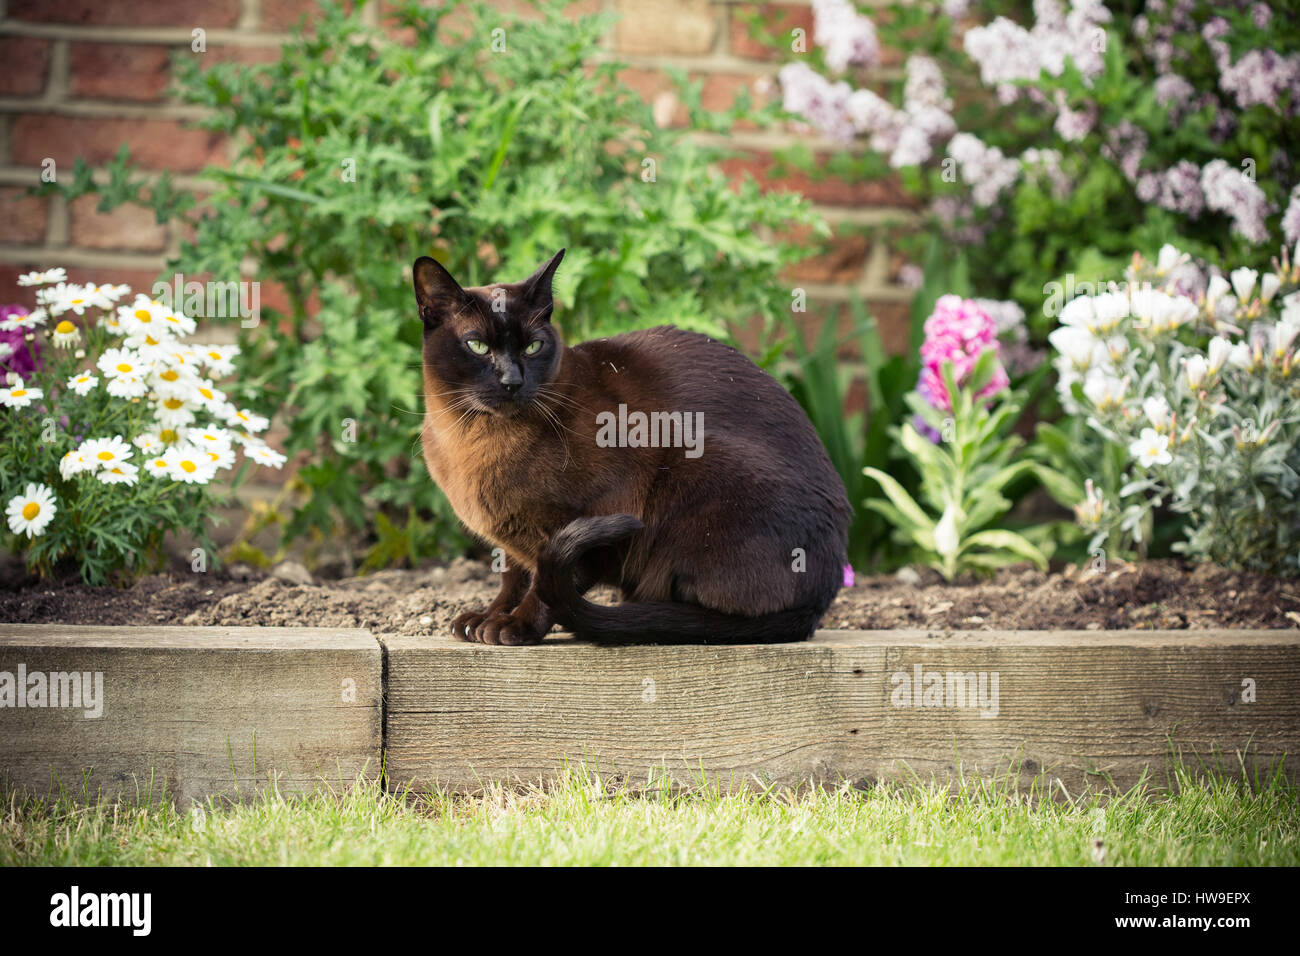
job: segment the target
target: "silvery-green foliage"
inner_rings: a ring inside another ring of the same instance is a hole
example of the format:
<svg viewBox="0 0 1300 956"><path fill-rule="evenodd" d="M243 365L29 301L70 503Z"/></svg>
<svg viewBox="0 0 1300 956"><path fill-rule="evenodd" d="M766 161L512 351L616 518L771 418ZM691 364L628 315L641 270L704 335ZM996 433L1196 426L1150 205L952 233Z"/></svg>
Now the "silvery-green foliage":
<svg viewBox="0 0 1300 956"><path fill-rule="evenodd" d="M1173 547L1193 558L1238 567L1296 573L1300 546L1300 376L1296 369L1295 347L1300 326L1300 273L1284 254L1265 275L1248 268L1233 269L1230 279L1212 275L1195 299L1179 293L1171 276L1195 267L1168 245L1154 264L1136 257L1123 282L1068 303L1052 336L1060 397L1068 412L1086 424L1083 433L1128 450L1130 464L1119 489L1108 491L1093 481L1075 509L1079 522L1094 533L1093 546L1118 539L1134 542L1142 551L1162 514L1185 515L1184 538Z"/></svg>

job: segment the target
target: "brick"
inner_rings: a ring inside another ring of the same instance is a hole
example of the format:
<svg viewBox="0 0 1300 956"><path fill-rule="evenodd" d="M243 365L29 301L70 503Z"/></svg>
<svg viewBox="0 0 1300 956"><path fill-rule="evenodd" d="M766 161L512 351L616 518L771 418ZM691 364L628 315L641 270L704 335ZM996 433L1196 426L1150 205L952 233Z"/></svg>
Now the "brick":
<svg viewBox="0 0 1300 956"><path fill-rule="evenodd" d="M614 0L614 8L619 17L614 26L614 47L618 53L656 55L704 54L712 50L718 32L716 11L709 0L659 0L650 4L644 0Z"/></svg>
<svg viewBox="0 0 1300 956"><path fill-rule="evenodd" d="M260 26L263 31L286 32L295 28L306 18L307 24L320 17L320 5L318 0L263 0L261 5Z"/></svg>
<svg viewBox="0 0 1300 956"><path fill-rule="evenodd" d="M748 5L735 6L731 11L729 30L730 49L733 55L744 58L772 61L782 59L793 43L792 29L799 28L804 30L805 51L811 49L814 23L812 8L808 6L791 6L774 4ZM755 16L760 19L756 27L752 21ZM751 35L751 28L757 35L757 39Z"/></svg>
<svg viewBox="0 0 1300 956"><path fill-rule="evenodd" d="M242 0L121 0L8 0L7 15L11 19L30 22L95 25L154 27L160 26L201 27L206 29L234 27L240 18Z"/></svg>
<svg viewBox="0 0 1300 956"><path fill-rule="evenodd" d="M16 186L0 187L0 206L6 211L0 218L0 244L38 245L43 243L46 235L49 198L28 195L26 187ZM9 301L1 293L0 301Z"/></svg>
<svg viewBox="0 0 1300 956"><path fill-rule="evenodd" d="M100 199L92 194L74 199L69 206L69 236L72 246L91 249L140 252L162 252L166 242L166 227L158 224L152 210L133 204L125 204L108 213L101 213L96 210Z"/></svg>
<svg viewBox="0 0 1300 956"><path fill-rule="evenodd" d="M46 157L53 158L60 167L69 171L79 155L92 165L101 165L111 158L123 142L130 144L133 159L146 169L196 172L206 165L225 161L224 137L209 131L189 128L181 122L170 120L85 117L44 114L20 114L12 121L11 144L14 164L38 167Z"/></svg>
<svg viewBox="0 0 1300 956"><path fill-rule="evenodd" d="M160 45L76 42L71 44L69 90L75 96L98 99L144 101L156 101L164 98L170 78L170 49Z"/></svg>
<svg viewBox="0 0 1300 956"><path fill-rule="evenodd" d="M0 71L0 95L32 96L41 94L45 90L48 76L51 47L50 41L27 37L0 37L0 63L4 63L4 69Z"/></svg>
<svg viewBox="0 0 1300 956"><path fill-rule="evenodd" d="M817 203L858 207L877 206L914 208L917 202L909 197L896 177L892 176L877 180L849 181L831 176L815 178L790 166L778 174L774 159L767 154L752 153L746 156L734 157L722 161L719 166L728 175L739 181L746 175L752 176L765 192L774 191L798 192Z"/></svg>
<svg viewBox="0 0 1300 956"><path fill-rule="evenodd" d="M831 236L827 241L813 237L806 229L785 237L796 242L806 241L811 247L813 254L785 271L784 276L795 281L843 284L853 284L861 280L871 246L869 237L860 233L851 235Z"/></svg>

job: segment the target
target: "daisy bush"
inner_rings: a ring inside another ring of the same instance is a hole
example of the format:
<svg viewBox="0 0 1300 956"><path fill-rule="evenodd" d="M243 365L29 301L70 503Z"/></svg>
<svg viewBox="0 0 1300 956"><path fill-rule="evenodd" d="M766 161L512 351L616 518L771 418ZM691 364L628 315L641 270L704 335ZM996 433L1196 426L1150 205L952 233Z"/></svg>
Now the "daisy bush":
<svg viewBox="0 0 1300 956"><path fill-rule="evenodd" d="M219 495L212 483L240 461L279 468L286 460L257 435L268 427L268 419L230 401L217 382L233 375L238 346L192 343L193 319L124 285L67 282L63 268L20 276L18 285L36 288L37 309L9 306L0 309L0 416L5 438L0 447L0 490L10 551L23 556L29 568L46 576L64 562L73 562L86 582L101 583L113 576L125 577L161 563L163 538L169 532L189 532L212 554L207 531Z"/></svg>
<svg viewBox="0 0 1300 956"><path fill-rule="evenodd" d="M1232 566L1297 573L1300 548L1300 374L1296 367L1297 337L1300 333L1300 270L1284 251L1267 273L1240 266L1226 275L1202 271L1186 254L1167 244L1154 263L1135 255L1123 281L1069 301L1060 313L1060 327L1050 334L1058 377L1058 391L1086 461L1120 460L1119 474L1089 476L1074 508L1080 523L1095 535L1091 546L1140 547L1150 540L1165 512L1183 516L1182 540L1172 546L1195 558Z"/></svg>

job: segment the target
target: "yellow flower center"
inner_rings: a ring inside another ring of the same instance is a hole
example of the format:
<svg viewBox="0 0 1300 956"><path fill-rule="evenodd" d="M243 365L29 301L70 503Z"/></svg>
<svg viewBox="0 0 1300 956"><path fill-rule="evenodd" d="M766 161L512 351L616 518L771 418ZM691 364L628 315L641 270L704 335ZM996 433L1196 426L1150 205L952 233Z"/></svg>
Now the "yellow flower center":
<svg viewBox="0 0 1300 956"><path fill-rule="evenodd" d="M183 400L176 398L168 398L163 401L164 406L170 410L175 410L183 406Z"/></svg>
<svg viewBox="0 0 1300 956"><path fill-rule="evenodd" d="M21 397L27 394L27 389L13 389L10 393L12 397Z"/></svg>
<svg viewBox="0 0 1300 956"><path fill-rule="evenodd" d="M116 368L119 372L124 373L129 373L133 371L133 366L127 363L119 363Z"/></svg>
<svg viewBox="0 0 1300 956"><path fill-rule="evenodd" d="M176 442L178 435L174 429L164 429L160 431L159 438L166 443Z"/></svg>
<svg viewBox="0 0 1300 956"><path fill-rule="evenodd" d="M219 361L223 358L220 353L211 350L208 354L210 358Z"/></svg>
<svg viewBox="0 0 1300 956"><path fill-rule="evenodd" d="M191 474L197 470L197 466L191 461L185 460L180 463L183 470Z"/></svg>
<svg viewBox="0 0 1300 956"><path fill-rule="evenodd" d="M209 452L210 458L214 461L219 461L219 455L214 452Z"/></svg>
<svg viewBox="0 0 1300 956"><path fill-rule="evenodd" d="M113 453L106 450L104 451L100 451L97 456L99 460L106 461L111 461L115 457Z"/></svg>
<svg viewBox="0 0 1300 956"><path fill-rule="evenodd" d="M32 501L25 504L22 510L22 515L24 519L30 521L36 517L40 512L40 505L36 502Z"/></svg>
<svg viewBox="0 0 1300 956"><path fill-rule="evenodd" d="M175 381L179 379L179 374L174 370L169 369L161 373L159 377L166 381Z"/></svg>
<svg viewBox="0 0 1300 956"><path fill-rule="evenodd" d="M166 467L166 463L165 459L160 458L153 461L153 466L160 469Z"/></svg>
<svg viewBox="0 0 1300 956"><path fill-rule="evenodd" d="M158 345L159 341L155 339L152 336L148 335L146 337L146 344L151 345Z"/></svg>
<svg viewBox="0 0 1300 956"><path fill-rule="evenodd" d="M204 398L211 399L213 398L213 392L205 388L200 387L198 391Z"/></svg>
<svg viewBox="0 0 1300 956"><path fill-rule="evenodd" d="M61 334L65 335L71 333L75 330L75 326L69 321L63 319L56 327L55 332Z"/></svg>
<svg viewBox="0 0 1300 956"><path fill-rule="evenodd" d="M142 309L143 310L136 310L134 314L136 319L143 323L148 323L152 321L152 317L150 312Z"/></svg>

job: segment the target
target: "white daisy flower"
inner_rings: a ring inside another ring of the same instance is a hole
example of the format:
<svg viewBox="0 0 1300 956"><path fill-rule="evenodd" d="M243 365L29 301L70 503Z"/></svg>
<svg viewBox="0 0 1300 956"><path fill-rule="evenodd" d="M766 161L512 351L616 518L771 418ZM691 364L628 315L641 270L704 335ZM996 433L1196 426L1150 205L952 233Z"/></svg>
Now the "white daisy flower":
<svg viewBox="0 0 1300 956"><path fill-rule="evenodd" d="M175 339L160 329L128 331L124 340L126 347L138 350L142 361L153 364L163 361L178 345Z"/></svg>
<svg viewBox="0 0 1300 956"><path fill-rule="evenodd" d="M24 408L43 398L43 391L38 388L30 388L24 385L22 379L15 376L15 382L9 387L0 389L0 405L12 408Z"/></svg>
<svg viewBox="0 0 1300 956"><path fill-rule="evenodd" d="M118 462L114 464L105 466L98 474L98 479L104 484L125 484L129 487L137 484L139 469L135 466L126 462Z"/></svg>
<svg viewBox="0 0 1300 956"><path fill-rule="evenodd" d="M78 315L83 315L86 308L94 304L81 285L69 283L60 283L59 285L39 290L37 294L37 301L46 307L50 315L57 316L65 312L71 311Z"/></svg>
<svg viewBox="0 0 1300 956"><path fill-rule="evenodd" d="M220 346L216 345L198 346L199 360L205 364L210 375L215 378L219 378L232 374L235 370L233 359L240 351L237 345Z"/></svg>
<svg viewBox="0 0 1300 956"><path fill-rule="evenodd" d="M151 455L155 453L161 454L165 446L159 434L155 432L145 432L132 439L132 444L147 456Z"/></svg>
<svg viewBox="0 0 1300 956"><path fill-rule="evenodd" d="M231 433L224 429L213 426L193 427L188 429L185 434L186 440L197 447L207 450L214 450L218 448L231 448L233 439Z"/></svg>
<svg viewBox="0 0 1300 956"><path fill-rule="evenodd" d="M104 351L97 361L97 365L101 372L110 378L125 377L139 377L144 375L148 370L135 350L124 348L109 348Z"/></svg>
<svg viewBox="0 0 1300 956"><path fill-rule="evenodd" d="M104 438L92 439L83 442L80 450L86 458L96 467L104 467L130 459L134 453L132 448L119 434L111 438Z"/></svg>
<svg viewBox="0 0 1300 956"><path fill-rule="evenodd" d="M189 445L171 447L163 456L168 462L168 474L174 480L186 483L207 484L216 473L217 466L205 451Z"/></svg>
<svg viewBox="0 0 1300 956"><path fill-rule="evenodd" d="M120 295L115 292L121 287L115 286L100 286L93 283L88 283L83 286L83 295L90 306L105 310L113 308Z"/></svg>
<svg viewBox="0 0 1300 956"><path fill-rule="evenodd" d="M82 371L82 372L70 378L67 382L67 387L73 390L77 395L85 396L98 384L99 378L88 371Z"/></svg>
<svg viewBox="0 0 1300 956"><path fill-rule="evenodd" d="M1129 447L1130 453L1142 467L1150 467L1154 465L1167 465L1171 463L1172 457L1168 450L1170 440L1168 435L1157 433L1153 428L1143 428L1140 437L1132 442Z"/></svg>
<svg viewBox="0 0 1300 956"><path fill-rule="evenodd" d="M28 273L18 276L17 285L24 287L66 282L66 269L58 267L47 270Z"/></svg>
<svg viewBox="0 0 1300 956"><path fill-rule="evenodd" d="M66 319L59 322L55 327L52 334L52 343L57 348L71 348L81 342L81 334L79 328L72 322Z"/></svg>
<svg viewBox="0 0 1300 956"><path fill-rule="evenodd" d="M19 331L30 332L46 322L47 314L44 309L38 308L33 311L20 314L12 313L6 318L0 321L0 331Z"/></svg>
<svg viewBox="0 0 1300 956"><path fill-rule="evenodd" d="M133 303L118 307L116 311L117 320L128 335L151 332L161 335L167 330L163 323L163 316L167 310L159 303L143 295L138 295Z"/></svg>
<svg viewBox="0 0 1300 956"><path fill-rule="evenodd" d="M165 446L175 445L181 442L182 438L180 431L176 428L172 427L162 427L158 432L158 437L160 441Z"/></svg>
<svg viewBox="0 0 1300 956"><path fill-rule="evenodd" d="M165 453L153 456L146 460L142 466L144 471L161 478L171 478L171 464Z"/></svg>
<svg viewBox="0 0 1300 956"><path fill-rule="evenodd" d="M225 404L225 394L215 387L210 380L204 379L196 383L193 388L192 395L194 400L204 408L214 412Z"/></svg>
<svg viewBox="0 0 1300 956"><path fill-rule="evenodd" d="M169 395L158 400L155 410L155 416L159 424L169 429L178 429L189 425L194 421L196 404L176 395Z"/></svg>
<svg viewBox="0 0 1300 956"><path fill-rule="evenodd" d="M208 455L218 469L227 469L233 467L235 460L235 452L232 447L216 448L203 447L203 449Z"/></svg>
<svg viewBox="0 0 1300 956"><path fill-rule="evenodd" d="M124 375L110 378L106 386L106 390L110 396L127 399L144 397L148 392L148 385L143 377Z"/></svg>
<svg viewBox="0 0 1300 956"><path fill-rule="evenodd" d="M196 322L192 319L178 312L167 310L162 318L165 325L173 334L182 336L193 334L197 327Z"/></svg>
<svg viewBox="0 0 1300 956"><path fill-rule="evenodd" d="M234 409L225 419L228 424L236 428L242 428L252 433L264 431L269 425L269 420L246 409Z"/></svg>
<svg viewBox="0 0 1300 956"><path fill-rule="evenodd" d="M59 466L60 473L64 480L69 480L78 473L91 470L95 467L82 450L76 449L66 453L61 459Z"/></svg>
<svg viewBox="0 0 1300 956"><path fill-rule="evenodd" d="M28 483L23 493L15 496L9 500L6 510L9 528L15 534L25 534L30 538L40 535L53 518L57 510L56 501L53 491L44 484Z"/></svg>
<svg viewBox="0 0 1300 956"><path fill-rule="evenodd" d="M258 464L279 469L287 460L285 456L275 451L263 442L245 445L245 454Z"/></svg>
<svg viewBox="0 0 1300 956"><path fill-rule="evenodd" d="M186 399L192 392L198 380L187 368L178 368L168 365L156 365L150 377L150 383L160 397Z"/></svg>

